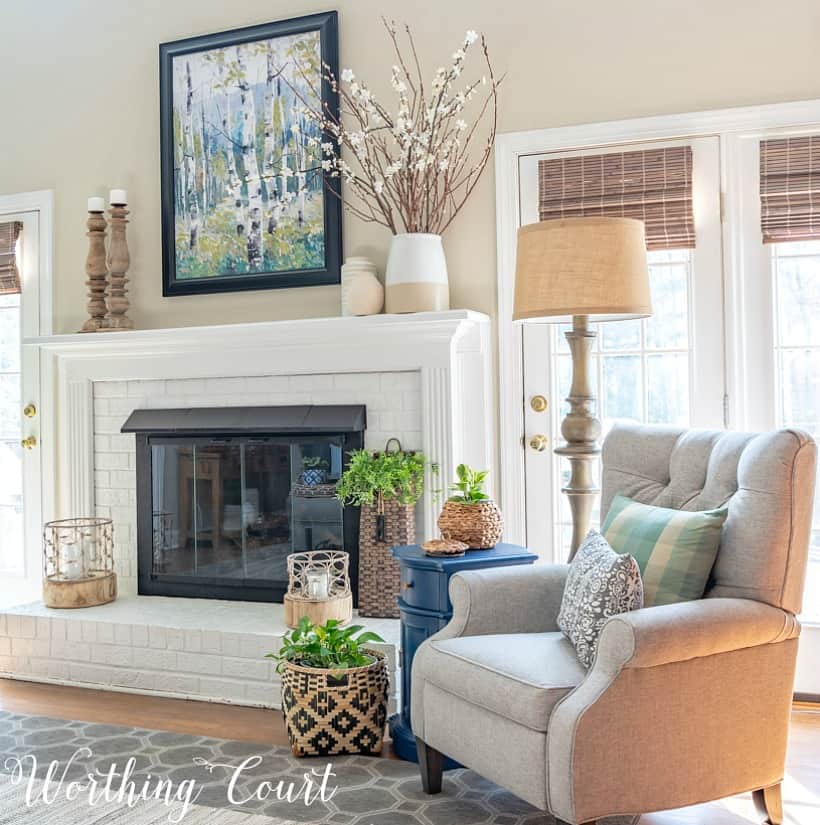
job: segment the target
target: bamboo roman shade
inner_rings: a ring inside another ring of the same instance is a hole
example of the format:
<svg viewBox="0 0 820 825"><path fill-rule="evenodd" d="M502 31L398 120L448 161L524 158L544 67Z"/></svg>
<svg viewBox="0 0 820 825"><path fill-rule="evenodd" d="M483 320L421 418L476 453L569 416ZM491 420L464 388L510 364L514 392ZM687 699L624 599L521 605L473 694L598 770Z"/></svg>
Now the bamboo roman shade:
<svg viewBox="0 0 820 825"><path fill-rule="evenodd" d="M762 140L760 146L760 174L761 226L764 243L820 239L820 135Z"/></svg>
<svg viewBox="0 0 820 825"><path fill-rule="evenodd" d="M642 220L645 225L646 243L649 250L695 247L695 230L692 200L692 151L690 145L644 150L548 159L539 161L539 217L541 221L559 218L586 217L624 217Z"/></svg>
<svg viewBox="0 0 820 825"><path fill-rule="evenodd" d="M16 243L23 226L22 222L15 221L11 222L0 223L0 294L15 294L21 292L21 282L16 259Z"/></svg>

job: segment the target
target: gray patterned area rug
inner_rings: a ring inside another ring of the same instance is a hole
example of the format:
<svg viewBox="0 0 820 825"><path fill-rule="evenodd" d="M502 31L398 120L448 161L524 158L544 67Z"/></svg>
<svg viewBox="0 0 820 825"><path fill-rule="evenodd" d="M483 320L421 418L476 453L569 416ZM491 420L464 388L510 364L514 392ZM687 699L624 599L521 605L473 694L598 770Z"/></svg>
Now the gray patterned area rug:
<svg viewBox="0 0 820 825"><path fill-rule="evenodd" d="M353 756L324 759L295 759L288 749L174 733L0 713L0 825L161 825L166 822L190 825L282 825L289 823L328 825L553 825L555 820L469 770L447 771L444 792L431 798L423 794L416 765L396 760ZM304 773L312 776L311 805L305 804ZM631 825L632 817L606 820L607 825ZM334 777L327 777L323 802L321 783L329 761ZM291 799L277 797L290 789Z"/></svg>

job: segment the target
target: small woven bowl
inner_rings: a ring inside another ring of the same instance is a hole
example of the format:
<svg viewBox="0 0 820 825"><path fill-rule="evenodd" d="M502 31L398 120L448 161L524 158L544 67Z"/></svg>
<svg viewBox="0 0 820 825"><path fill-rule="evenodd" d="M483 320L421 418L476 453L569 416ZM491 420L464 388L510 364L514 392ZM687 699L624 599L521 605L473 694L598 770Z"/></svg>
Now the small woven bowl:
<svg viewBox="0 0 820 825"><path fill-rule="evenodd" d="M421 545L426 555L433 556L449 556L454 557L464 555L469 546L465 543L460 541L448 539L432 539Z"/></svg>

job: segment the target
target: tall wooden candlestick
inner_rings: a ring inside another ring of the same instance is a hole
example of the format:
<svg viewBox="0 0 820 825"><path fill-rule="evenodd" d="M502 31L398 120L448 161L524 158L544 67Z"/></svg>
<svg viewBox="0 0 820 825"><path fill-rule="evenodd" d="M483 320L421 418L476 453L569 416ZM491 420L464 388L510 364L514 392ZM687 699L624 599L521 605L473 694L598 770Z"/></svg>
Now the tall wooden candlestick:
<svg viewBox="0 0 820 825"><path fill-rule="evenodd" d="M106 304L107 274L105 241L106 219L101 211L90 211L87 222L89 245L85 268L87 276L88 298L87 306L89 317L82 326L81 332L97 332L105 327L107 310Z"/></svg>
<svg viewBox="0 0 820 825"><path fill-rule="evenodd" d="M126 316L130 304L127 294L127 284L129 280L126 276L130 263L130 258L126 236L126 229L128 210L125 203L117 203L111 202L110 214L111 236L108 263L110 292L107 299L108 317L105 329L109 331L134 329L134 321Z"/></svg>

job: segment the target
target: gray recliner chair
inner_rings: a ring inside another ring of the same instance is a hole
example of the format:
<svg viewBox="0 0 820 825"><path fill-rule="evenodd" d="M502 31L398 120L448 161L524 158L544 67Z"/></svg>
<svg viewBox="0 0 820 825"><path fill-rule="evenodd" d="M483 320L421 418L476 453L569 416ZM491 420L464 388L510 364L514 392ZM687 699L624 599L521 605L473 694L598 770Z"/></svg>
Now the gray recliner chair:
<svg viewBox="0 0 820 825"><path fill-rule="evenodd" d="M591 823L609 815L645 813L695 804L749 791L772 825L782 822L780 784L783 779L804 578L811 529L817 446L807 434L792 430L756 434L649 426L617 426L603 444L602 519L616 492L645 503L685 510L701 510L727 505L729 511L709 589L701 600L642 609L607 620L595 660L588 672L577 660L573 647L555 626L568 566L546 565L473 571L454 576L449 584L454 617L442 631L419 647L413 662L411 713L425 792L436 793L442 788L442 754L450 757L567 823Z"/></svg>

